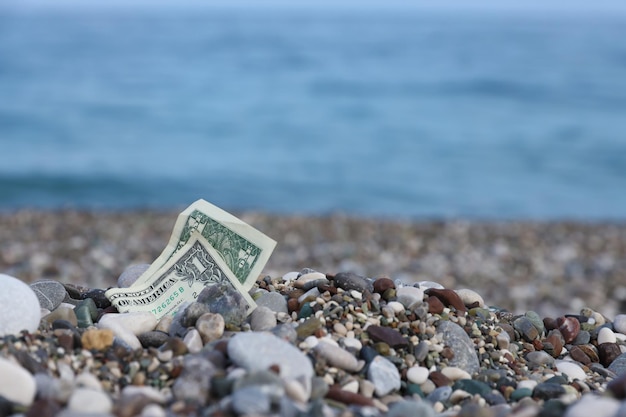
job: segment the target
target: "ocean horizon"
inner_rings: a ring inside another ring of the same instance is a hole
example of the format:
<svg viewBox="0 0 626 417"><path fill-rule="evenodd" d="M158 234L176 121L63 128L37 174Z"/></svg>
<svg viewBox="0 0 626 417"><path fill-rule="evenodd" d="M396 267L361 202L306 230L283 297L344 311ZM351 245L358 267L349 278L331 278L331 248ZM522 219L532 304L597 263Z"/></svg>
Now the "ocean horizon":
<svg viewBox="0 0 626 417"><path fill-rule="evenodd" d="M0 212L21 209L168 209L184 207L200 197L228 210L253 210L290 214L342 213L373 217L621 221L626 219L626 43L626 16L587 16L433 13L303 13L276 10L259 14L243 10L223 12L83 12L25 13L0 9L0 206Z"/></svg>

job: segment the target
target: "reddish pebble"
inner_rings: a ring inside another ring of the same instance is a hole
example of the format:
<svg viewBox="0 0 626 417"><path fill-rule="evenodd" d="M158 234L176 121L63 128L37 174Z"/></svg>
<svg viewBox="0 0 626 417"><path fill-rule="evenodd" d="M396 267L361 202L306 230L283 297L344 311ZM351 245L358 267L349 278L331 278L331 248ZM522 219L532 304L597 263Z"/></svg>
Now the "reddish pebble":
<svg viewBox="0 0 626 417"><path fill-rule="evenodd" d="M427 300L427 302L429 306L429 313L434 314L441 314L443 311L445 307L442 302L438 298L434 296L430 296Z"/></svg>
<svg viewBox="0 0 626 417"><path fill-rule="evenodd" d="M289 313L291 313L295 311L299 311L299 303L297 299L293 298L292 298L288 300L287 304Z"/></svg>
<svg viewBox="0 0 626 417"><path fill-rule="evenodd" d="M436 387L447 386L445 385L450 385L452 384L452 380L450 379L441 372L439 371L434 371L429 374L428 378L434 383Z"/></svg>
<svg viewBox="0 0 626 417"><path fill-rule="evenodd" d="M340 385L332 385L329 389L326 395L327 398L346 404L351 405L370 406L374 406L373 400L369 398L357 393L349 392L351 391L342 390Z"/></svg>
<svg viewBox="0 0 626 417"><path fill-rule="evenodd" d="M564 339L560 331L555 329L556 330L551 330L545 340L545 342L549 343L552 347L552 352L548 352L554 357L559 356L562 351L564 343Z"/></svg>
<svg viewBox="0 0 626 417"><path fill-rule="evenodd" d="M391 289L395 289L395 283L389 278L385 277L381 277L381 278L376 279L373 284L373 286L374 292L378 293L382 295L386 290Z"/></svg>
<svg viewBox="0 0 626 417"><path fill-rule="evenodd" d="M603 343L598 346L598 354L600 363L604 366L607 367L622 353L620 348L617 343Z"/></svg>
<svg viewBox="0 0 626 417"><path fill-rule="evenodd" d="M437 297L445 306L454 307L457 311L466 312L466 307L461 298L454 290L448 289L443 289L429 288L424 292L428 295Z"/></svg>
<svg viewBox="0 0 626 417"><path fill-rule="evenodd" d="M580 325L579 321L575 318L571 317L567 317L561 316L557 320L558 329L563 336L565 344L571 343L577 336L580 331Z"/></svg>
<svg viewBox="0 0 626 417"><path fill-rule="evenodd" d="M579 346L572 346L569 351L570 356L576 361L584 365L588 365L591 364L591 360Z"/></svg>

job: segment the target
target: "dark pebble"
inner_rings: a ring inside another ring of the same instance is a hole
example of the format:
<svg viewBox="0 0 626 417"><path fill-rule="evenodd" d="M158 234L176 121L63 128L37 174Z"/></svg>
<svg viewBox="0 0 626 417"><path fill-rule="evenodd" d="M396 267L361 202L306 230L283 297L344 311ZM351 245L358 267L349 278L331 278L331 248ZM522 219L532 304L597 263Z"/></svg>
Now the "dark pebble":
<svg viewBox="0 0 626 417"><path fill-rule="evenodd" d="M452 307L461 312L466 312L466 307L459 295L453 290L449 289L443 289L429 288L424 292L428 295L437 297L445 306Z"/></svg>
<svg viewBox="0 0 626 417"><path fill-rule="evenodd" d="M332 385L329 389L325 397L345 404L352 405L369 406L373 407L374 405L373 401L369 398L357 393L350 392L342 389L340 385Z"/></svg>
<svg viewBox="0 0 626 417"><path fill-rule="evenodd" d="M492 392L492 389L487 383L471 379L462 379L456 381L453 385L453 390L460 389L465 391L473 395L478 394L483 397Z"/></svg>
<svg viewBox="0 0 626 417"><path fill-rule="evenodd" d="M580 322L576 318L572 317L558 317L557 322L558 328L562 335L566 344L571 343L577 336L580 331Z"/></svg>
<svg viewBox="0 0 626 417"><path fill-rule="evenodd" d="M536 399L547 400L554 398L557 398L565 393L565 389L559 384L543 382L538 384L533 390L532 397Z"/></svg>
<svg viewBox="0 0 626 417"><path fill-rule="evenodd" d="M360 292L370 291L371 293L373 290L373 286L371 282L364 277L354 273L350 272L339 272L334 277L334 285L347 291L352 290L356 290Z"/></svg>
<svg viewBox="0 0 626 417"><path fill-rule="evenodd" d="M579 346L572 346L569 351L571 357L576 361L584 365L589 365L591 362L591 360L584 352Z"/></svg>
<svg viewBox="0 0 626 417"><path fill-rule="evenodd" d="M608 369L612 372L619 376L626 375L626 353L624 353L620 355L609 365Z"/></svg>
<svg viewBox="0 0 626 417"><path fill-rule="evenodd" d="M523 316L516 319L513 323L513 327L519 332L523 339L528 342L532 342L538 338L539 334L538 330L532 322L527 317Z"/></svg>
<svg viewBox="0 0 626 417"><path fill-rule="evenodd" d="M373 341L378 342L385 342L390 346L394 348L400 348L408 346L408 340L404 337L396 330L392 328L386 327L381 326L371 325L366 330L369 336Z"/></svg>
<svg viewBox="0 0 626 417"><path fill-rule="evenodd" d="M105 290L101 289L91 289L83 295L83 299L89 298L93 300L97 308L104 309L111 306L109 299L105 295Z"/></svg>
<svg viewBox="0 0 626 417"><path fill-rule="evenodd" d="M609 367L614 360L622 354L620 347L617 343L603 343L598 346L598 354L600 363L605 367Z"/></svg>
<svg viewBox="0 0 626 417"><path fill-rule="evenodd" d="M438 297L437 297L433 295L428 297L427 301L429 308L428 312L432 314L441 314L443 311L445 307Z"/></svg>
<svg viewBox="0 0 626 417"><path fill-rule="evenodd" d="M373 284L373 291L382 295L386 290L391 289L395 289L395 284L392 279L386 277L383 277L376 279Z"/></svg>
<svg viewBox="0 0 626 417"><path fill-rule="evenodd" d="M452 381L441 372L439 371L434 371L429 374L428 378L436 385L434 386L440 387L450 385L452 384Z"/></svg>
<svg viewBox="0 0 626 417"><path fill-rule="evenodd" d="M609 382L607 386L607 390L611 392L616 399L622 400L626 399L626 372L617 378Z"/></svg>
<svg viewBox="0 0 626 417"><path fill-rule="evenodd" d="M141 344L144 348L154 347L157 348L163 345L169 339L169 335L167 333L160 331L148 331L137 336Z"/></svg>

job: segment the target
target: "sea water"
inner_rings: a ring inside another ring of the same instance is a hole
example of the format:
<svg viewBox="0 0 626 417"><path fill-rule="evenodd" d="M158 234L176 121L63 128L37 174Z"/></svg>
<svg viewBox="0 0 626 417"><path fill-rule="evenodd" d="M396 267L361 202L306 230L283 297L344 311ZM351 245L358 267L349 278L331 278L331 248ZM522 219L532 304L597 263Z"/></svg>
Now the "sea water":
<svg viewBox="0 0 626 417"><path fill-rule="evenodd" d="M626 18L618 16L431 13L246 10L86 12L23 12L9 9L0 12L0 209L73 207L117 209L182 207L201 197L227 209L313 214L336 212L372 216L424 218L625 219L626 211Z"/></svg>

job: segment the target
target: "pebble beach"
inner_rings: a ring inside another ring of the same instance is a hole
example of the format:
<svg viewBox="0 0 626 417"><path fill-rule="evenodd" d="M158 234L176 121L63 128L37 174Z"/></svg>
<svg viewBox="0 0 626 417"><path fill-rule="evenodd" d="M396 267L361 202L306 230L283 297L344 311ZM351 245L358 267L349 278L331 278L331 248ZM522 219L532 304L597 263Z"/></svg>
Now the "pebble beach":
<svg viewBox="0 0 626 417"><path fill-rule="evenodd" d="M248 318L237 310L237 303L222 311L202 296L170 318L158 321L149 313L117 313L104 296L106 288L128 285L141 269L157 257L166 245L178 212L94 212L66 210L53 212L27 211L0 214L0 280L3 285L0 350L0 415L51 416L384 416L588 416L626 416L626 223L414 221L355 218L338 214L319 217L282 216L251 212L234 214L277 241L277 247L250 293L259 306Z"/></svg>

